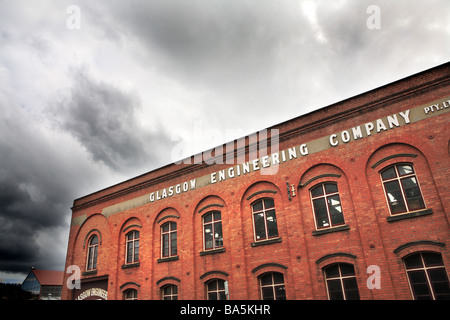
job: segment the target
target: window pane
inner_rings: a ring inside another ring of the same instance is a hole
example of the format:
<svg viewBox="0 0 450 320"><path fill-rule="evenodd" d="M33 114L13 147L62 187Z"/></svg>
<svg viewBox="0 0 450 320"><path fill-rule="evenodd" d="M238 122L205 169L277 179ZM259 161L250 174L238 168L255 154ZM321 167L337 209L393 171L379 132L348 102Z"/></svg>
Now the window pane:
<svg viewBox="0 0 450 320"><path fill-rule="evenodd" d="M338 280L328 280L327 283L330 300L343 300L344 298L340 280L336 279Z"/></svg>
<svg viewBox="0 0 450 320"><path fill-rule="evenodd" d="M284 284L284 278L282 273L273 273L273 276L274 284Z"/></svg>
<svg viewBox="0 0 450 320"><path fill-rule="evenodd" d="M224 290L225 288L225 281L223 280L217 280L217 284L218 290Z"/></svg>
<svg viewBox="0 0 450 320"><path fill-rule="evenodd" d="M173 230L177 230L177 224L175 222L171 222L170 224L170 228L173 232Z"/></svg>
<svg viewBox="0 0 450 320"><path fill-rule="evenodd" d="M255 226L255 230L256 240L265 239L266 237L265 227L264 218L264 214L262 213L258 213L260 214L254 214Z"/></svg>
<svg viewBox="0 0 450 320"><path fill-rule="evenodd" d="M214 224L214 238L215 244L214 242L215 247L219 247L223 246L222 228L222 223L220 222Z"/></svg>
<svg viewBox="0 0 450 320"><path fill-rule="evenodd" d="M424 205L420 191L415 177L409 177L411 178L406 178L401 180L410 211L419 209L424 208Z"/></svg>
<svg viewBox="0 0 450 320"><path fill-rule="evenodd" d="M277 225L275 210L271 210L266 213L267 225L268 237L273 237L278 236Z"/></svg>
<svg viewBox="0 0 450 320"><path fill-rule="evenodd" d="M435 295L436 299L446 299L450 298L450 287L446 272L444 268L436 268L438 269L434 269L428 270L428 274L430 279L432 288Z"/></svg>
<svg viewBox="0 0 450 320"><path fill-rule="evenodd" d="M164 287L163 290L164 295L169 295L171 292L171 287L172 286L168 285Z"/></svg>
<svg viewBox="0 0 450 320"><path fill-rule="evenodd" d="M354 266L352 264L342 263L338 266L340 266L341 274L343 276L350 276L355 275Z"/></svg>
<svg viewBox="0 0 450 320"><path fill-rule="evenodd" d="M315 197L323 195L323 189L322 185L318 185L320 186L314 187L315 188L311 189L311 193L312 197Z"/></svg>
<svg viewBox="0 0 450 320"><path fill-rule="evenodd" d="M217 289L217 280L211 280L213 281L209 281L207 285L208 291L216 291Z"/></svg>
<svg viewBox="0 0 450 320"><path fill-rule="evenodd" d="M139 239L139 235L140 235L139 231L134 231L134 237L135 239Z"/></svg>
<svg viewBox="0 0 450 320"><path fill-rule="evenodd" d="M275 286L276 301L277 300L286 300L285 287L284 285L278 285L280 286Z"/></svg>
<svg viewBox="0 0 450 320"><path fill-rule="evenodd" d="M324 198L314 199L313 202L314 210L316 218L317 225L319 228L322 227L329 227L329 222L328 217L325 200Z"/></svg>
<svg viewBox="0 0 450 320"><path fill-rule="evenodd" d="M272 273L268 273L260 277L261 281L261 285L269 285L273 284L272 279Z"/></svg>
<svg viewBox="0 0 450 320"><path fill-rule="evenodd" d="M171 235L171 255L177 255L177 234L176 232L172 232Z"/></svg>
<svg viewBox="0 0 450 320"><path fill-rule="evenodd" d="M269 286L271 287L263 287L262 290L262 299L265 300L274 300L273 291L273 287Z"/></svg>
<svg viewBox="0 0 450 320"><path fill-rule="evenodd" d="M97 236L93 236L91 239L90 244L93 245L98 244L98 238Z"/></svg>
<svg viewBox="0 0 450 320"><path fill-rule="evenodd" d="M406 207L403 198L398 181L393 181L384 184L385 188L392 214L398 213L406 211Z"/></svg>
<svg viewBox="0 0 450 320"><path fill-rule="evenodd" d="M410 280L411 286L415 295L416 299L421 300L427 299L432 299L431 293L430 293L425 274L425 272L421 270L417 271L409 271L408 273Z"/></svg>
<svg viewBox="0 0 450 320"><path fill-rule="evenodd" d="M253 212L259 211L263 209L262 204L262 200L257 201L254 205L253 203Z"/></svg>
<svg viewBox="0 0 450 320"><path fill-rule="evenodd" d="M221 212L217 212L219 211L215 212L214 213L214 220L221 220Z"/></svg>
<svg viewBox="0 0 450 320"><path fill-rule="evenodd" d="M434 266L443 266L443 261L441 255L439 254L434 253L430 252L423 252L422 255L423 258L427 267Z"/></svg>
<svg viewBox="0 0 450 320"><path fill-rule="evenodd" d="M226 298L225 291L222 291L218 292L219 298L217 299L222 300L226 300Z"/></svg>
<svg viewBox="0 0 450 320"><path fill-rule="evenodd" d="M205 249L209 249L213 248L213 242L212 225L210 224L208 224L204 226L204 235L205 245Z"/></svg>
<svg viewBox="0 0 450 320"><path fill-rule="evenodd" d="M211 213L207 215L204 217L204 223L208 223L212 221L213 214Z"/></svg>
<svg viewBox="0 0 450 320"><path fill-rule="evenodd" d="M168 256L169 254L169 239L168 234L164 234L163 237L163 256Z"/></svg>
<svg viewBox="0 0 450 320"><path fill-rule="evenodd" d="M273 208L274 206L274 200L270 198L266 199L264 199L264 203L265 209Z"/></svg>
<svg viewBox="0 0 450 320"><path fill-rule="evenodd" d="M406 268L409 269L418 268L423 266L420 254L414 254L405 258L404 260Z"/></svg>
<svg viewBox="0 0 450 320"><path fill-rule="evenodd" d="M338 189L336 184L325 184L325 190L326 194L334 193L338 192Z"/></svg>
<svg viewBox="0 0 450 320"><path fill-rule="evenodd" d="M401 176L414 173L412 166L408 165L401 165L397 166L398 171L400 176Z"/></svg>
<svg viewBox="0 0 450 320"><path fill-rule="evenodd" d="M169 224L168 223L162 226L162 231L164 232L168 232L169 230Z"/></svg>
<svg viewBox="0 0 450 320"><path fill-rule="evenodd" d="M325 269L326 278L331 278L340 276L339 275L339 265L337 264L333 264Z"/></svg>
<svg viewBox="0 0 450 320"><path fill-rule="evenodd" d="M397 176L396 172L394 167L392 167L388 169L384 171L383 171L381 175L383 180L385 180L393 178Z"/></svg>
<svg viewBox="0 0 450 320"><path fill-rule="evenodd" d="M344 219L339 195L335 195L327 198L328 202L331 221L333 225L343 224L344 223Z"/></svg>
<svg viewBox="0 0 450 320"><path fill-rule="evenodd" d="M343 279L343 284L345 292L346 298L348 300L359 300L359 295L356 278L354 277L349 278Z"/></svg>
<svg viewBox="0 0 450 320"><path fill-rule="evenodd" d="M216 292L211 292L213 293L208 293L208 300L217 300L217 296Z"/></svg>
<svg viewBox="0 0 450 320"><path fill-rule="evenodd" d="M135 241L134 256L134 262L137 262L139 259L139 241Z"/></svg>

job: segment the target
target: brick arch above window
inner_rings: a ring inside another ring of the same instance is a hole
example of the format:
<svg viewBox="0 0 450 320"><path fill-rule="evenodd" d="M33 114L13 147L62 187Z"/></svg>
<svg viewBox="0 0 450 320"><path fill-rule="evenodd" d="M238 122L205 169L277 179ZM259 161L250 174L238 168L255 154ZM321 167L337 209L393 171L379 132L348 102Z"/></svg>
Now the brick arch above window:
<svg viewBox="0 0 450 320"><path fill-rule="evenodd" d="M323 256L317 260L315 262L319 269L322 269L327 266L334 263L343 263L356 264L357 256L350 253L338 252L335 253L327 254Z"/></svg>
<svg viewBox="0 0 450 320"><path fill-rule="evenodd" d="M252 269L252 272L255 276L257 278L262 275L269 272L278 272L284 274L285 274L288 267L282 264L273 262L269 262L271 263L264 263Z"/></svg>
<svg viewBox="0 0 450 320"><path fill-rule="evenodd" d="M226 280L229 274L227 272L219 270L214 270L206 272L199 277L199 278L205 282L206 282L214 278L219 278L225 280Z"/></svg>
<svg viewBox="0 0 450 320"><path fill-rule="evenodd" d="M160 226L170 220L171 221L175 221L181 217L181 216L178 210L172 207L167 207L165 208L159 212L155 218L154 222Z"/></svg>
<svg viewBox="0 0 450 320"><path fill-rule="evenodd" d="M140 219L136 217L131 217L128 219L122 224L121 229L121 233L127 233L132 230L137 228L141 228L142 227L142 223Z"/></svg>
<svg viewBox="0 0 450 320"><path fill-rule="evenodd" d="M414 253L424 251L438 252L444 254L446 253L445 243L436 241L426 240L422 240L418 241L414 241L402 244L392 251L400 258L403 258L408 255Z"/></svg>
<svg viewBox="0 0 450 320"><path fill-rule="evenodd" d="M386 167L395 163L404 162L409 162L414 163L417 159L421 158L425 158L423 154L419 149L414 146L408 144L397 142L399 143L391 143L379 146L377 149L372 152L368 158L366 167L369 174L369 170L377 173L380 169Z"/></svg>
<svg viewBox="0 0 450 320"><path fill-rule="evenodd" d="M333 181L338 182L341 178L345 177L345 173L337 166L333 164L329 163L321 163L323 164L318 164L306 170L301 176L298 185L299 192L303 190L308 189L313 185L326 181Z"/></svg>
<svg viewBox="0 0 450 320"><path fill-rule="evenodd" d="M209 211L214 210L220 210L218 211L226 210L227 206L225 200L221 197L217 195L212 194L205 197L204 197L199 201L195 207L194 213L196 214L200 214L202 215Z"/></svg>

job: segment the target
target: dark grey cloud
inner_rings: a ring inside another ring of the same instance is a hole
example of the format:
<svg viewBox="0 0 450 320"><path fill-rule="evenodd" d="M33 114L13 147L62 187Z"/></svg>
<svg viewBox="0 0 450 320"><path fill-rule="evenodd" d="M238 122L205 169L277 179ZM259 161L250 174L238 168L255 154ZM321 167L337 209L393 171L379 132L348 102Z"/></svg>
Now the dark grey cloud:
<svg viewBox="0 0 450 320"><path fill-rule="evenodd" d="M85 68L79 68L72 71L73 86L68 94L59 101L51 104L49 110L52 116L62 129L75 137L89 153L95 161L101 162L115 171L125 171L148 170L162 164L162 161L170 161L170 135L165 133L163 127L149 128L143 127L139 120L139 112L142 107L139 97L135 92L125 92L103 81L95 81Z"/></svg>

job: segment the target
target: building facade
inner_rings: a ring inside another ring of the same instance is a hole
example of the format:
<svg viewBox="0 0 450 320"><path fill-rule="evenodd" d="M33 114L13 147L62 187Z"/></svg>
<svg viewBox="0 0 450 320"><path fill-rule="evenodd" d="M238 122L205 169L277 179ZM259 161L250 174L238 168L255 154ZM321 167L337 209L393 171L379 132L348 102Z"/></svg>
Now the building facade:
<svg viewBox="0 0 450 320"><path fill-rule="evenodd" d="M449 299L450 243L450 183L450 62L326 107L192 157L166 166L78 199L74 201L65 270L80 269L81 287L73 289L68 284L77 272L65 274L62 299L250 299L365 299Z"/></svg>

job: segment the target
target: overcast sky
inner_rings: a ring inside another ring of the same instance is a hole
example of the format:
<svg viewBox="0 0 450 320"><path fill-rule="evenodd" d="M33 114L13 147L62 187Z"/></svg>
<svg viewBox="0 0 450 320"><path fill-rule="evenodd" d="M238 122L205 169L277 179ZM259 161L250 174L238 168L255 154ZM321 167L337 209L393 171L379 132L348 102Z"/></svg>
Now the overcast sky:
<svg viewBox="0 0 450 320"><path fill-rule="evenodd" d="M74 199L175 161L181 146L185 156L201 151L449 61L450 55L450 4L449 0L419 1L360 1L201 0L121 1L106 0L88 1L0 0L0 282L22 281L31 266L41 269L64 270L72 203ZM369 5L376 5L380 12L368 10Z"/></svg>

